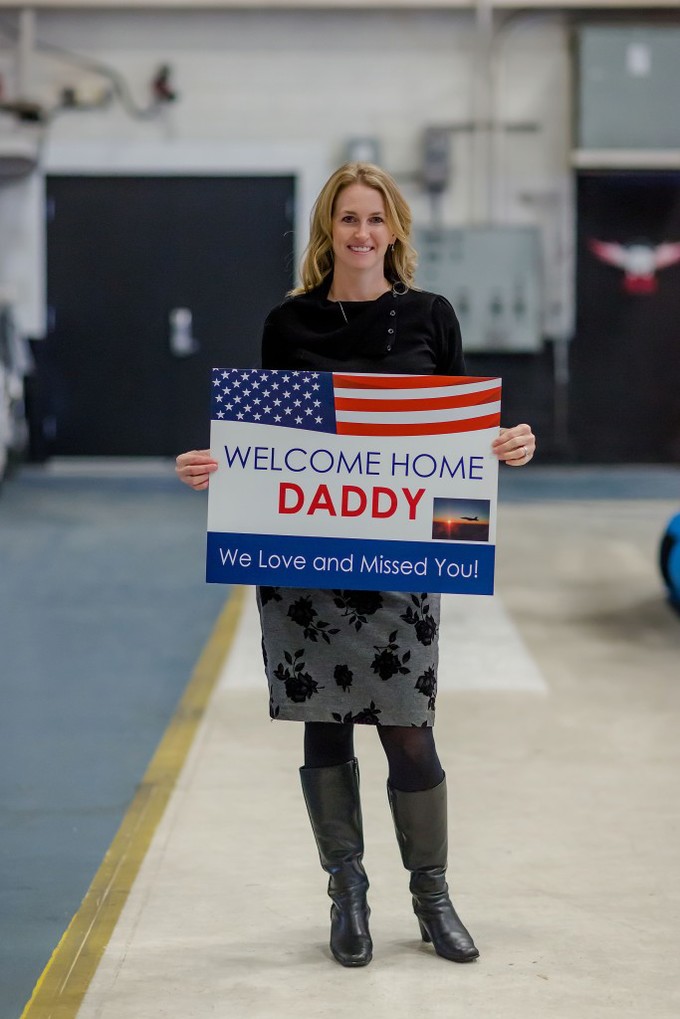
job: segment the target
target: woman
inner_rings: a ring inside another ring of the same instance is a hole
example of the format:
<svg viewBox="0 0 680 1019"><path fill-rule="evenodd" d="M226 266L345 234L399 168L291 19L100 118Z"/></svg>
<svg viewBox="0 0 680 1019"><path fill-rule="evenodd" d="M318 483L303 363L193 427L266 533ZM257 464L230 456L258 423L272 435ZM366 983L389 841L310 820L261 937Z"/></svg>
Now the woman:
<svg viewBox="0 0 680 1019"><path fill-rule="evenodd" d="M388 796L404 867L411 872L410 890L422 937L442 958L468 963L480 954L450 901L445 875L447 860L447 785L433 739L440 599L439 594L261 588L257 592L272 717L305 722L302 787L322 866L329 875L328 893L332 901L330 945L334 958L344 966L366 966L372 959L359 785L353 742L354 723L374 724L389 763ZM415 253L410 244L411 212L393 180L379 167L354 162L337 169L322 189L312 213L310 241L302 263L301 284L265 321L262 349L263 368L414 374L464 375L465 369L458 323L452 307L444 297L413 289ZM536 441L528 424L500 431L492 453L511 466L524 466L533 456ZM205 489L217 464L207 451L191 451L176 458L179 478L195 490Z"/></svg>

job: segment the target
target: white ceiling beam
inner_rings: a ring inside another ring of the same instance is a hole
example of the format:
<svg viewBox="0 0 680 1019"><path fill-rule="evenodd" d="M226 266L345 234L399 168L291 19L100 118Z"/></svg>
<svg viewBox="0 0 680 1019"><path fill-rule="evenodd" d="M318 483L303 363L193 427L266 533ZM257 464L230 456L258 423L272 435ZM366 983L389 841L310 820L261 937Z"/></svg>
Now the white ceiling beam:
<svg viewBox="0 0 680 1019"><path fill-rule="evenodd" d="M71 10L95 9L124 10L245 10L324 10L362 9L367 10L395 9L406 10L472 10L478 5L472 0L33 0L22 4L20 0L0 0L0 9ZM642 15L651 11L670 10L678 11L678 0L655 0L641 3L637 0L493 0L492 7L499 10L521 9L526 10L636 10Z"/></svg>

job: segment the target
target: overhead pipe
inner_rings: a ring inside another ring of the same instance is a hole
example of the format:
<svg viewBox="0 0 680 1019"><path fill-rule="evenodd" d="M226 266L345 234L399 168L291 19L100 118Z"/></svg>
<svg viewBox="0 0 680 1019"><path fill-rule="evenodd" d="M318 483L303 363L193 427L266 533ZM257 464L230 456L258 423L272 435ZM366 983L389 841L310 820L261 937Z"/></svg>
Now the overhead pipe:
<svg viewBox="0 0 680 1019"><path fill-rule="evenodd" d="M494 103L494 20L492 0L475 0L475 23L476 31L474 69L473 75L474 85L473 95L472 172L475 185L473 192L472 222L477 225L488 223L492 204L493 181L491 172L493 124L495 116Z"/></svg>
<svg viewBox="0 0 680 1019"><path fill-rule="evenodd" d="M19 32L17 44L17 95L19 99L26 99L30 94L32 83L32 72L36 43L36 14L34 8L21 8L19 15Z"/></svg>

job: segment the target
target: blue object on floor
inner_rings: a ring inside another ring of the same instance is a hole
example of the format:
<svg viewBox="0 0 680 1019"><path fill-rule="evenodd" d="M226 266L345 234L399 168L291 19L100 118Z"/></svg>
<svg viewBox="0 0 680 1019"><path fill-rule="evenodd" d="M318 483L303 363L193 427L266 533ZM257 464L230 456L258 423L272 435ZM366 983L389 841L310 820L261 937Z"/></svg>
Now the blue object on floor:
<svg viewBox="0 0 680 1019"><path fill-rule="evenodd" d="M662 538L660 549L660 569L669 592L670 599L673 605L680 609L680 513L672 517Z"/></svg>

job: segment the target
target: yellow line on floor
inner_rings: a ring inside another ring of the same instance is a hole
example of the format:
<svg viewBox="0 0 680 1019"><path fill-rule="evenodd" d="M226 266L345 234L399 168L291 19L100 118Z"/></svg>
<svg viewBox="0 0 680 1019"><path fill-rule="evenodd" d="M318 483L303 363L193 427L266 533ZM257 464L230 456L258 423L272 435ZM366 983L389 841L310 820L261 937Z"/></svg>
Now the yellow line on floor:
<svg viewBox="0 0 680 1019"><path fill-rule="evenodd" d="M145 774L116 835L79 908L48 962L20 1019L74 1019L104 953L184 763L232 642L243 606L244 588L234 588L194 669L186 690Z"/></svg>

